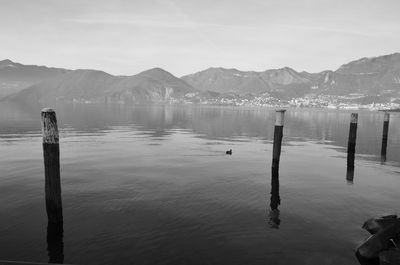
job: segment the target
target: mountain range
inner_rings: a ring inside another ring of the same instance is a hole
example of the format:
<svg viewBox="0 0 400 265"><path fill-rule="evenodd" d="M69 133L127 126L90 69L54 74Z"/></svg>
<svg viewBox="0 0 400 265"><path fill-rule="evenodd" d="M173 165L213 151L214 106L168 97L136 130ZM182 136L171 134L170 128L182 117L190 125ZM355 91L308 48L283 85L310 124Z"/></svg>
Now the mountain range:
<svg viewBox="0 0 400 265"><path fill-rule="evenodd" d="M336 95L346 95L354 93L359 93L368 95L387 94L391 96L398 96L400 91L400 53L371 58L363 58L343 65L335 71L325 71L318 73L299 72L287 67L279 69L268 70L261 72L250 71L246 72L234 69L212 68L193 74L181 77L187 82L194 87L203 91L208 90L222 93L231 92L240 94L251 93L263 93L267 92L275 95L281 98L288 98L301 96L310 93Z"/></svg>
<svg viewBox="0 0 400 265"><path fill-rule="evenodd" d="M70 70L58 68L50 68L43 66L25 65L8 60L0 61L0 96L5 100L32 102L45 102L54 100L75 101L136 103L137 102L162 102L179 99L189 95L202 95L206 97L219 97L232 94L241 96L269 94L277 98L288 99L311 94L338 95L347 95L356 94L368 96L377 96L389 98L400 98L400 52L389 55L359 59L343 65L334 71L330 70L317 73L299 72L287 67L259 72L253 71L240 71L236 69L216 68L211 68L179 78L160 68L155 68L130 76L115 76L98 70Z"/></svg>
<svg viewBox="0 0 400 265"><path fill-rule="evenodd" d="M193 88L185 82L162 69L158 68L154 68L132 76L114 76L104 72L95 70L81 70L67 71L63 74L47 78L22 90L4 97L3 100L7 100L30 103L33 102L50 102L56 100L63 101L94 102L103 102L108 101L124 103L149 102L161 102L168 101L174 98L180 98L189 93L194 92Z"/></svg>

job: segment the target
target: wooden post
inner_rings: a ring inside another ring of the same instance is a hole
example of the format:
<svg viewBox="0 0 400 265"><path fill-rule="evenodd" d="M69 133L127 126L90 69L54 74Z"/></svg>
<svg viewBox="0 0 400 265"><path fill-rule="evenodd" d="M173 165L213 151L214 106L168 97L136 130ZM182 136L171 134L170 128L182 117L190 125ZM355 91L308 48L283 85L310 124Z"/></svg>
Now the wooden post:
<svg viewBox="0 0 400 265"><path fill-rule="evenodd" d="M284 114L286 110L277 110L276 113L275 125L274 132L273 153L272 168L276 168L279 169L279 165L281 150L281 146L283 134L284 118Z"/></svg>
<svg viewBox="0 0 400 265"><path fill-rule="evenodd" d="M350 127L348 143L347 165L346 178L348 184L353 184L354 174L354 168L355 152L356 140L357 130L358 114L356 113L352 113L351 116L350 123Z"/></svg>
<svg viewBox="0 0 400 265"><path fill-rule="evenodd" d="M348 144L348 150L347 163L347 167L348 171L354 170L354 166L355 150L356 143L357 129L358 115L357 113L353 113L351 114L350 125L349 135Z"/></svg>
<svg viewBox="0 0 400 265"><path fill-rule="evenodd" d="M271 210L277 210L280 203L279 192L279 166L281 150L281 146L283 134L284 118L284 114L285 110L277 110L276 113L274 133L273 151L273 155L271 173L271 197L270 204Z"/></svg>
<svg viewBox="0 0 400 265"><path fill-rule="evenodd" d="M45 190L46 210L49 223L63 223L61 193L60 172L59 149L59 139L56 115L55 111L49 108L44 108L41 113L42 125L43 147L45 174Z"/></svg>
<svg viewBox="0 0 400 265"><path fill-rule="evenodd" d="M384 116L383 131L382 140L381 157L383 161L386 161L387 145L388 136L389 124L390 115L387 111L386 113L385 111Z"/></svg>
<svg viewBox="0 0 400 265"><path fill-rule="evenodd" d="M271 188L270 209L271 207L270 214L270 218L269 223L272 228L279 228L280 221L279 216L279 211L278 206L280 205L279 184L279 165L281 150L281 146L283 134L284 118L284 114L285 110L277 110L276 115L274 133L273 151L273 155L271 173Z"/></svg>

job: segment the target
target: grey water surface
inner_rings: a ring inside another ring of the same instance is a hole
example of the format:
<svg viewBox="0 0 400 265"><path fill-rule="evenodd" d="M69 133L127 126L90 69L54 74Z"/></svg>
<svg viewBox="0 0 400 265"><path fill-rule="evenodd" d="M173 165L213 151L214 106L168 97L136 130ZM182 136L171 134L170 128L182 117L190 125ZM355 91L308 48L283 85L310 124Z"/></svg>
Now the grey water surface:
<svg viewBox="0 0 400 265"><path fill-rule="evenodd" d="M351 112L319 109L288 109L286 113L279 177L280 212L278 224L271 225L270 207L272 144L275 110L267 108L256 108L168 105L128 106L114 105L60 104L54 106L57 112L60 131L61 175L64 224L62 233L52 237L48 229L44 198L44 176L39 107L18 106L2 103L0 109L0 260L47 262L51 255L58 255L64 263L75 264L336 264L358 264L353 250L369 235L360 228L366 218L384 214L398 213L400 197L400 115L391 114L386 162L380 158L383 118L383 112L358 111L359 115L354 176L350 181L346 171L346 153L350 116ZM231 156L224 153L230 149L234 150Z"/></svg>

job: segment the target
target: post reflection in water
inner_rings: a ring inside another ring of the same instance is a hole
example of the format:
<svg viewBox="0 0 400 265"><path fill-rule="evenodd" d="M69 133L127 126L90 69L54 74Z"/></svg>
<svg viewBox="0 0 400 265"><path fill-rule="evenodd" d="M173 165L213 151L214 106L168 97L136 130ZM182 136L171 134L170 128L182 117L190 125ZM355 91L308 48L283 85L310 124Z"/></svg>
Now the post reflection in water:
<svg viewBox="0 0 400 265"><path fill-rule="evenodd" d="M381 156L381 164L385 164L385 163L387 159L386 154L382 155Z"/></svg>
<svg viewBox="0 0 400 265"><path fill-rule="evenodd" d="M353 184L354 182L354 165L355 155L353 154L348 154L347 161L347 166L346 179L348 184Z"/></svg>
<svg viewBox="0 0 400 265"><path fill-rule="evenodd" d="M49 260L48 263L55 263L62 264L64 261L64 253L63 232L63 223L54 223L48 222L47 231L47 248Z"/></svg>
<svg viewBox="0 0 400 265"><path fill-rule="evenodd" d="M273 228L278 229L281 221L279 217L280 212L279 211L278 206L280 205L279 184L279 163L275 162L274 161L272 166L271 185L271 196L270 200L269 223L271 228Z"/></svg>

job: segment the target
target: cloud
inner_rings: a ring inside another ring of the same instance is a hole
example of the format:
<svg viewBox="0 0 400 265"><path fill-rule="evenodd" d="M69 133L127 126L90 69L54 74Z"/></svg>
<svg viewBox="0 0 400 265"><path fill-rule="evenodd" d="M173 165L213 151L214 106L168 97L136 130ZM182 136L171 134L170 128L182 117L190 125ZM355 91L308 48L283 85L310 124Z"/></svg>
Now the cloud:
<svg viewBox="0 0 400 265"><path fill-rule="evenodd" d="M334 68L347 61L359 57L380 55L398 50L400 46L400 18L397 14L400 3L392 0L379 1L363 0L344 1L310 0L273 0L202 0L157 0L137 1L118 0L110 1L102 0L90 1L73 0L67 1L39 0L0 0L0 31L2 32L0 44L0 57L18 59L22 62L37 63L72 68L95 68L109 71L115 74L131 74L143 70L147 67L160 66L178 75L182 75L211 66L220 66L259 70L288 66L292 66L300 70L317 71Z"/></svg>

